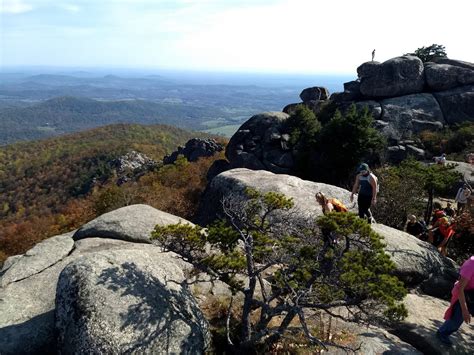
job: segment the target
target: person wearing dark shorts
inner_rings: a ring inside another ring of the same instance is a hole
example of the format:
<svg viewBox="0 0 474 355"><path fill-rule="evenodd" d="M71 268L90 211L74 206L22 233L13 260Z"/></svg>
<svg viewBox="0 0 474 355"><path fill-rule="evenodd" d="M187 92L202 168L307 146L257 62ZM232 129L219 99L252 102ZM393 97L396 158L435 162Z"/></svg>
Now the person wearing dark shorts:
<svg viewBox="0 0 474 355"><path fill-rule="evenodd" d="M359 218L366 218L369 223L373 223L374 221L370 208L371 206L376 204L377 192L378 184L376 176L370 172L369 166L364 163L359 166L357 175L353 186L352 193L350 198L352 203L354 194L358 195L357 199L359 211Z"/></svg>

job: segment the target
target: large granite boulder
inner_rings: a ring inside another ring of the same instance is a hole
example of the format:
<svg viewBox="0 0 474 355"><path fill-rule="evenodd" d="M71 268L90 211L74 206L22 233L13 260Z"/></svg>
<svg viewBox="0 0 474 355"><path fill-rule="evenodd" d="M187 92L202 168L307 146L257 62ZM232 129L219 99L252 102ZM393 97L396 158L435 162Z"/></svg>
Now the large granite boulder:
<svg viewBox="0 0 474 355"><path fill-rule="evenodd" d="M61 235L44 241L38 244L26 254L14 259L12 264L0 278L0 338L0 354L50 354L55 353L54 303L56 284L60 272L70 260L68 254L73 248L73 241L70 235Z"/></svg>
<svg viewBox="0 0 474 355"><path fill-rule="evenodd" d="M409 287L420 287L424 293L437 297L449 298L452 287L458 276L458 266L451 260L442 256L431 244L424 242L409 234L379 223L372 225L372 229L379 234L384 237L385 249L396 265L395 275L405 283Z"/></svg>
<svg viewBox="0 0 474 355"><path fill-rule="evenodd" d="M185 143L185 147L178 147L178 149L168 156L163 159L163 164L170 164L174 163L177 159L179 155L183 155L188 161L193 162L197 161L200 157L210 157L224 149L223 145L217 142L213 139L208 139L194 138Z"/></svg>
<svg viewBox="0 0 474 355"><path fill-rule="evenodd" d="M454 88L454 87L466 85L470 84L474 84L474 68L470 69L463 67L447 64L425 63L425 76L427 85L430 90L436 91L440 91Z"/></svg>
<svg viewBox="0 0 474 355"><path fill-rule="evenodd" d="M455 166L455 171L456 171L462 175L462 179L467 182L472 186L474 185L474 165L466 162L450 161L449 160L445 163L450 164L454 164Z"/></svg>
<svg viewBox="0 0 474 355"><path fill-rule="evenodd" d="M304 89L300 94L300 97L304 104L310 101L323 100L327 100L329 97L329 92L327 88L323 87L312 87Z"/></svg>
<svg viewBox="0 0 474 355"><path fill-rule="evenodd" d="M0 354L6 354L41 353L45 354L56 353L56 344L54 319L56 288L59 275L66 265L80 257L98 252L109 252L114 250L131 251L141 254L162 252L160 248L151 244L135 243L114 239L104 238L102 233L97 234L102 238L89 237L74 242L72 232L64 235L53 237L40 243L23 255L12 257L8 259L0 273ZM188 275L193 267L180 259L173 253L160 253L157 259L164 258L173 262L175 266ZM132 213L122 218L136 219L136 215ZM181 219L169 219L167 223L176 223ZM153 219L152 223L159 223L152 214ZM110 224L115 229L115 223Z"/></svg>
<svg viewBox="0 0 474 355"><path fill-rule="evenodd" d="M15 258L11 262L7 262L2 270L0 282L0 287L4 287L13 282L17 282L37 274L52 266L66 257L67 257L74 247L74 242L72 238L72 233L67 233L65 234L52 237L38 244L24 254Z"/></svg>
<svg viewBox="0 0 474 355"><path fill-rule="evenodd" d="M474 85L468 85L459 87L449 90L434 93L434 95L438 101L444 117L448 124L460 123L466 121L474 122Z"/></svg>
<svg viewBox="0 0 474 355"><path fill-rule="evenodd" d="M356 69L360 80L360 91L363 96L368 98L387 97L398 96L422 92L424 85L423 63L418 57L412 56L403 56L389 59L383 63L373 62L368 62L363 64Z"/></svg>
<svg viewBox="0 0 474 355"><path fill-rule="evenodd" d="M25 353L34 354L38 353L51 354L55 353L56 345L54 321L55 298L57 281L62 270L67 264L79 256L101 250L135 248L156 248L147 244L135 244L122 241L100 238L91 238L74 243L71 232L63 235L50 238L38 244L23 255L13 258L11 265L8 265L0 279L0 342L1 354L21 354Z"/></svg>
<svg viewBox="0 0 474 355"><path fill-rule="evenodd" d="M438 64L446 64L467 69L474 70L474 63L443 57L433 58L432 62L434 62Z"/></svg>
<svg viewBox="0 0 474 355"><path fill-rule="evenodd" d="M254 116L244 123L232 137L229 142L226 149L226 156L232 168L241 167L256 170L268 170L277 173L288 173L292 171L294 167L294 160L293 155L288 145L289 135L284 132L284 124L289 116L285 113L281 112L266 112Z"/></svg>
<svg viewBox="0 0 474 355"><path fill-rule="evenodd" d="M356 211L356 204L350 204L350 192L346 190L335 186L303 180L293 176L272 173L267 171L254 171L247 169L233 169L220 174L211 181L200 205L198 216L198 222L202 225L206 225L220 215L220 201L222 197L231 194L243 196L246 188L252 188L262 192L275 191L283 194L293 199L295 214L298 218L304 218L313 219L322 214L322 210L315 200L314 195L318 192L323 192L327 197L340 199L352 211ZM402 231L379 224L374 224L373 229L383 237L387 252L392 258L396 265L395 274L410 287L422 287L424 292L439 297L448 297L453 283L457 276L457 267L454 263L440 254L434 247Z"/></svg>
<svg viewBox="0 0 474 355"><path fill-rule="evenodd" d="M322 215L322 210L315 200L315 194L322 191L326 196L339 199L347 206L355 211L355 204L351 204L349 200L349 194L347 190L331 185L303 180L294 176L282 174L276 174L263 170L257 171L241 168L226 171L218 175L210 182L201 202L198 214L198 224L205 225L211 222L220 214L221 208L220 202L223 196L231 194L244 195L246 188L250 187L262 192L274 191L284 193L287 197L291 197L300 213L305 214L308 218L312 218Z"/></svg>
<svg viewBox="0 0 474 355"><path fill-rule="evenodd" d="M381 101L382 112L381 120L389 123L382 131L388 138L396 141L409 138L413 135L427 129L434 130L438 130L443 128L445 122L440 108L436 99L431 94L423 93L403 96L387 99Z"/></svg>
<svg viewBox="0 0 474 355"><path fill-rule="evenodd" d="M180 223L186 223L191 224L191 222L181 218L159 210L147 205L138 204L128 206L106 213L87 223L77 230L73 237L76 240L93 237L101 237L113 239L117 239L134 242L147 243L151 243L150 237L155 225L164 225Z"/></svg>
<svg viewBox="0 0 474 355"><path fill-rule="evenodd" d="M408 318L391 332L404 341L414 345L425 354L441 355L462 354L471 354L474 347L474 328L464 323L458 331L452 335L453 346L449 347L445 346L437 339L436 334L437 329L441 326L444 321L443 317L445 310L449 307L449 302L432 297L413 294L408 294L404 302L408 310Z"/></svg>
<svg viewBox="0 0 474 355"><path fill-rule="evenodd" d="M56 326L58 333L58 350L62 353L177 353L187 354L202 353L210 346L210 335L207 322L199 309L195 300L187 288L183 272L174 262L173 258L166 257L155 247L147 251L125 250L104 251L80 258L65 267L59 278L56 296Z"/></svg>

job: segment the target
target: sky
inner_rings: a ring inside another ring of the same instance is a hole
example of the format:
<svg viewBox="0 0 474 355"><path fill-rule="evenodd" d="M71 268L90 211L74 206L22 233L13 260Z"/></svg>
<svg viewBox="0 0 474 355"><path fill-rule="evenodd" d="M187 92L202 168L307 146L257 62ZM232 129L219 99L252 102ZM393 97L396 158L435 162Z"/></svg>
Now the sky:
<svg viewBox="0 0 474 355"><path fill-rule="evenodd" d="M444 45L449 57L474 62L473 28L474 0L323 0L73 0L0 0L0 69L15 66L30 66L188 69L192 70L279 73L354 74L360 63L371 60L371 50L376 49L375 60L382 61L435 43Z"/></svg>

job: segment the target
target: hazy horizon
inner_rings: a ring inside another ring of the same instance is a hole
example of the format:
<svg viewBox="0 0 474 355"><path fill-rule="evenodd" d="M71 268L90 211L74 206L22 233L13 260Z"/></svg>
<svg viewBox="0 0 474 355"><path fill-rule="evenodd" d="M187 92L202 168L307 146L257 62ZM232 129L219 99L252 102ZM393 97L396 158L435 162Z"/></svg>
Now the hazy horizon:
<svg viewBox="0 0 474 355"><path fill-rule="evenodd" d="M375 60L382 61L436 43L444 45L449 57L474 62L474 47L466 44L468 34L472 32L471 23L474 4L471 0L458 0L451 6L440 0L399 0L394 6L375 0L318 2L311 0L151 0L2 0L0 7L0 69L37 66L77 68L92 68L187 71L291 75L354 75L358 65L371 59L372 49L376 49Z"/></svg>

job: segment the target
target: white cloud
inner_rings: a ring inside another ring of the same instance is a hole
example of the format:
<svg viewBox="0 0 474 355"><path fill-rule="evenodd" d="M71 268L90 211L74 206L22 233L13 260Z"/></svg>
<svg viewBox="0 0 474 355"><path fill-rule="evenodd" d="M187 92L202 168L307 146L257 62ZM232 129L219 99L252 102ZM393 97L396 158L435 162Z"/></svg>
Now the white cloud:
<svg viewBox="0 0 474 355"><path fill-rule="evenodd" d="M326 1L304 0L18 0L1 0L4 13L7 5L10 13L32 10L27 19L20 21L6 16L2 32L5 40L11 38L4 50L6 63L16 63L20 59L36 61L43 57L47 64L73 65L88 64L93 65L156 66L200 69L303 72L324 73L339 72L355 74L355 68L364 61L370 60L372 49L376 49L376 60L381 61L433 43L444 44L450 57L474 62L474 47L469 42L472 29L473 0L458 0L451 6L445 6L445 0L399 0L395 2L382 2L378 0L334 0ZM59 49L60 53L52 59L50 53Z"/></svg>
<svg viewBox="0 0 474 355"><path fill-rule="evenodd" d="M19 0L2 0L0 7L0 13L14 14L18 14L26 12L33 10L33 6L24 2L25 1Z"/></svg>
<svg viewBox="0 0 474 355"><path fill-rule="evenodd" d="M61 4L59 5L60 7L68 12L72 13L76 13L80 11L81 9L78 5L67 3L65 4Z"/></svg>

